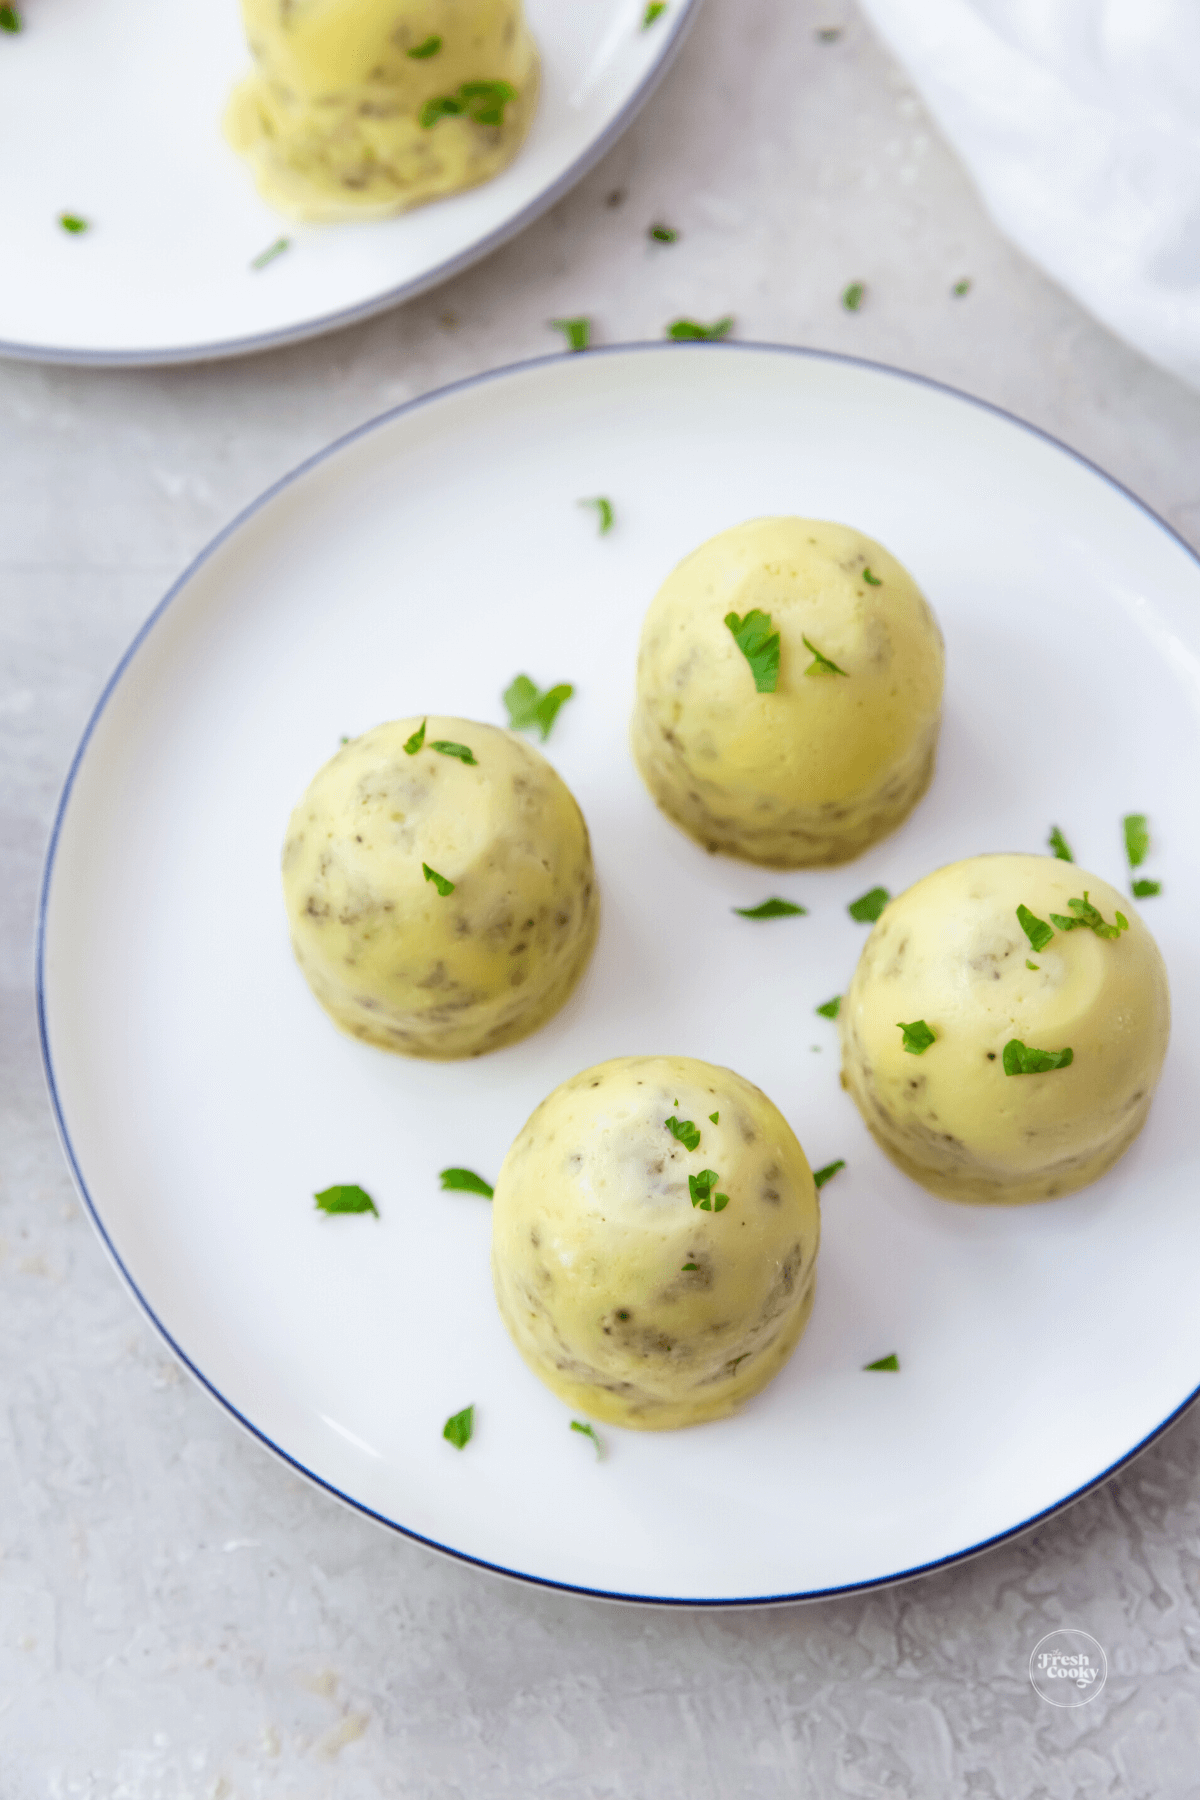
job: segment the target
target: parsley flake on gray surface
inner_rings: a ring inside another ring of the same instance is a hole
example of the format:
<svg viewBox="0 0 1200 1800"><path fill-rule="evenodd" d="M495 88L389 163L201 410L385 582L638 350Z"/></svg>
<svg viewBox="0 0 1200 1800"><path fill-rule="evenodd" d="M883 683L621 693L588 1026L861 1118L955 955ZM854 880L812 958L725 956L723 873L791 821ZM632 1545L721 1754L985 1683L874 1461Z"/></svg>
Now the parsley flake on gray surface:
<svg viewBox="0 0 1200 1800"><path fill-rule="evenodd" d="M714 341L722 339L728 335L734 324L733 316L726 316L707 326L700 322L686 318L677 319L668 326L666 335L676 341Z"/></svg>
<svg viewBox="0 0 1200 1800"><path fill-rule="evenodd" d="M642 20L641 29L645 30L651 27L667 9L667 0L650 0L645 9Z"/></svg>
<svg viewBox="0 0 1200 1800"><path fill-rule="evenodd" d="M648 235L651 240L657 243L668 244L675 243L679 237L679 232L675 229L662 224L655 224L648 228Z"/></svg>
<svg viewBox="0 0 1200 1800"><path fill-rule="evenodd" d="M1150 841L1146 815L1133 814L1124 816L1123 823L1124 839L1128 864L1131 869L1139 867L1145 859L1149 849Z"/></svg>
<svg viewBox="0 0 1200 1800"><path fill-rule="evenodd" d="M79 235L90 229L90 222L79 215L63 212L58 217L58 222L63 230L72 235Z"/></svg>
<svg viewBox="0 0 1200 1800"><path fill-rule="evenodd" d="M1115 923L1110 925L1103 918L1102 914L1090 902L1087 889L1081 898L1072 896L1067 902L1075 917L1050 913L1051 922L1061 931L1066 932L1082 928L1092 929L1098 937L1116 940L1128 926L1128 919L1119 911L1115 912Z"/></svg>
<svg viewBox="0 0 1200 1800"><path fill-rule="evenodd" d="M22 28L22 18L16 8L8 4L0 5L0 30L12 34L20 32Z"/></svg>
<svg viewBox="0 0 1200 1800"><path fill-rule="evenodd" d="M1073 1049L1067 1048L1056 1051L1047 1051L1026 1046L1023 1042L1014 1038L1005 1043L1002 1054L1003 1068L1006 1076L1025 1075L1052 1071L1068 1067L1073 1061Z"/></svg>
<svg viewBox="0 0 1200 1800"><path fill-rule="evenodd" d="M371 1213L378 1217L378 1210L373 1200L362 1187L355 1184L343 1184L332 1186L315 1194L314 1198L317 1208L328 1214L352 1214Z"/></svg>
<svg viewBox="0 0 1200 1800"><path fill-rule="evenodd" d="M753 908L731 908L735 914L753 920L763 920L789 916L806 915L807 911L805 907L777 897L771 897Z"/></svg>
<svg viewBox="0 0 1200 1800"><path fill-rule="evenodd" d="M1153 897L1161 893L1162 885L1160 881L1146 878L1139 878L1132 883L1132 893L1135 898Z"/></svg>
<svg viewBox="0 0 1200 1800"><path fill-rule="evenodd" d="M590 1439L594 1446L597 1460L602 1460L603 1450L601 1441L593 1426L589 1423L578 1420L572 1420L569 1429Z"/></svg>
<svg viewBox="0 0 1200 1800"><path fill-rule="evenodd" d="M439 1179L442 1190L468 1192L478 1194L490 1200L494 1195L494 1188L474 1171L459 1167L450 1167L440 1171Z"/></svg>
<svg viewBox="0 0 1200 1800"><path fill-rule="evenodd" d="M839 1015L842 996L838 995L815 1008L817 1014L829 1019L836 1019Z"/></svg>
<svg viewBox="0 0 1200 1800"><path fill-rule="evenodd" d="M838 1159L814 1171L814 1181L817 1188L821 1188L846 1165L845 1159Z"/></svg>
<svg viewBox="0 0 1200 1800"><path fill-rule="evenodd" d="M435 35L430 35L423 42L408 49L405 55L414 60L424 60L433 57L441 50L443 42L442 37Z"/></svg>
<svg viewBox="0 0 1200 1800"><path fill-rule="evenodd" d="M877 586L883 585L882 579L875 576L868 566L864 566L863 573L863 579L868 585Z"/></svg>
<svg viewBox="0 0 1200 1800"><path fill-rule="evenodd" d="M261 270L291 247L291 239L280 237L251 260L249 266L253 270Z"/></svg>
<svg viewBox="0 0 1200 1800"><path fill-rule="evenodd" d="M864 1371L876 1371L899 1372L900 1366L897 1354L892 1353L875 1361L863 1366Z"/></svg>
<svg viewBox="0 0 1200 1800"><path fill-rule="evenodd" d="M455 884L431 868L428 864L423 862L422 867L425 880L434 884L440 897L447 897L455 891Z"/></svg>
<svg viewBox="0 0 1200 1800"><path fill-rule="evenodd" d="M425 739L427 720L423 720L420 726L406 741L403 747L406 754L410 756L417 754L423 746Z"/></svg>
<svg viewBox="0 0 1200 1800"><path fill-rule="evenodd" d="M860 309L865 295L865 285L860 282L854 282L847 286L841 297L843 306L846 310L854 312Z"/></svg>
<svg viewBox="0 0 1200 1800"><path fill-rule="evenodd" d="M575 352L584 352L590 347L591 333L591 320L587 317L553 319L549 322L551 327L563 333L569 350Z"/></svg>
<svg viewBox="0 0 1200 1800"><path fill-rule="evenodd" d="M954 284L951 291L955 297L963 297L970 291L972 284L970 278L963 278Z"/></svg>
<svg viewBox="0 0 1200 1800"><path fill-rule="evenodd" d="M443 1437L457 1449L462 1450L471 1439L473 1432L473 1420L474 1408L473 1404L447 1419L443 1429Z"/></svg>
<svg viewBox="0 0 1200 1800"><path fill-rule="evenodd" d="M847 910L852 918L859 922L874 922L879 918L890 898L889 891L882 887L875 887L848 905Z"/></svg>
<svg viewBox="0 0 1200 1800"><path fill-rule="evenodd" d="M700 1145L701 1135L693 1120L680 1120L674 1115L664 1121L665 1126L677 1140L690 1151L694 1151Z"/></svg>
<svg viewBox="0 0 1200 1800"><path fill-rule="evenodd" d="M430 746L434 751L443 755L457 759L465 765L477 765L477 760L469 747L450 740L434 740Z"/></svg>
<svg viewBox="0 0 1200 1800"><path fill-rule="evenodd" d="M808 650L813 654L814 660L804 671L805 675L814 676L839 675L845 677L847 672L817 649L807 636L803 636L802 641Z"/></svg>
<svg viewBox="0 0 1200 1800"><path fill-rule="evenodd" d="M724 616L724 622L749 665L758 692L772 693L776 691L780 659L780 633L772 630L771 615L758 609L752 609L742 618L732 611Z"/></svg>
<svg viewBox="0 0 1200 1800"><path fill-rule="evenodd" d="M815 30L814 35L818 42L829 44L838 41L843 33L840 27L820 27Z"/></svg>
<svg viewBox="0 0 1200 1800"><path fill-rule="evenodd" d="M725 1209L729 1202L729 1195L713 1191L720 1178L716 1170L706 1169L695 1175L689 1175L688 1180L690 1197L693 1208L718 1212Z"/></svg>
<svg viewBox="0 0 1200 1800"><path fill-rule="evenodd" d="M596 509L598 516L598 535L604 535L610 531L614 522L614 511L611 501L606 497L599 496L581 499L578 504L584 507L592 507Z"/></svg>
<svg viewBox="0 0 1200 1800"><path fill-rule="evenodd" d="M1069 862L1074 862L1073 855L1062 832L1058 826L1054 824L1051 828L1047 842L1056 858Z"/></svg>
<svg viewBox="0 0 1200 1800"><path fill-rule="evenodd" d="M897 1026L903 1033L902 1051L916 1055L923 1055L936 1040L936 1035L922 1018L909 1023L897 1022Z"/></svg>
<svg viewBox="0 0 1200 1800"><path fill-rule="evenodd" d="M544 692L525 674L518 674L502 697L509 714L509 725L512 730L539 729L543 743L549 736L560 709L574 694L574 687L568 683L561 683Z"/></svg>
<svg viewBox="0 0 1200 1800"><path fill-rule="evenodd" d="M1022 903L1016 909L1019 922L1034 952L1042 951L1054 936L1053 928L1046 922L1037 917Z"/></svg>

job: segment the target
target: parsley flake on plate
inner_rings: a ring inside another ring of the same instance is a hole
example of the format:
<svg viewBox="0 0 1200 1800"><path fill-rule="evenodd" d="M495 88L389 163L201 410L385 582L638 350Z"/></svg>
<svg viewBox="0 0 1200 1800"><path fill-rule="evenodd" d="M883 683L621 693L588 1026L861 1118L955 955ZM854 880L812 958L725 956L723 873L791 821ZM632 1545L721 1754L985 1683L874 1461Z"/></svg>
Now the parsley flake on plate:
<svg viewBox="0 0 1200 1800"><path fill-rule="evenodd" d="M951 292L956 297L963 297L970 291L972 284L970 278L962 278L953 285Z"/></svg>
<svg viewBox="0 0 1200 1800"><path fill-rule="evenodd" d="M1034 952L1040 952L1049 944L1054 934L1053 928L1045 921L1038 918L1022 902L1016 909L1019 922Z"/></svg>
<svg viewBox="0 0 1200 1800"><path fill-rule="evenodd" d="M724 622L749 665L758 692L771 693L776 691L780 659L780 633L772 630L771 614L752 608L741 618L733 611L724 616Z"/></svg>
<svg viewBox="0 0 1200 1800"><path fill-rule="evenodd" d="M1139 867L1145 859L1149 849L1150 841L1146 814L1130 814L1123 818L1123 829L1127 860L1130 870Z"/></svg>
<svg viewBox="0 0 1200 1800"><path fill-rule="evenodd" d="M591 320L587 317L553 319L549 322L551 327L563 333L569 350L575 352L585 351L590 347L591 335Z"/></svg>
<svg viewBox="0 0 1200 1800"><path fill-rule="evenodd" d="M909 1023L897 1022L897 1026L903 1033L902 1047L904 1052L922 1056L936 1040L936 1035L923 1019Z"/></svg>
<svg viewBox="0 0 1200 1800"><path fill-rule="evenodd" d="M900 1366L897 1354L892 1353L875 1361L863 1366L864 1371L876 1371L899 1372Z"/></svg>
<svg viewBox="0 0 1200 1800"><path fill-rule="evenodd" d="M574 694L574 687L568 683L561 683L544 692L525 674L518 674L502 697L509 714L509 725L512 730L539 729L543 743L548 738L560 709Z"/></svg>
<svg viewBox="0 0 1200 1800"><path fill-rule="evenodd" d="M789 916L807 915L807 911L805 907L777 897L771 897L753 908L731 908L735 914L752 920L763 920Z"/></svg>
<svg viewBox="0 0 1200 1800"><path fill-rule="evenodd" d="M860 309L866 292L865 285L860 282L854 282L846 287L841 297L843 307L848 311L854 312Z"/></svg>
<svg viewBox="0 0 1200 1800"><path fill-rule="evenodd" d="M676 243L680 235L678 230L662 224L655 224L648 228L647 236L654 242L665 244Z"/></svg>
<svg viewBox="0 0 1200 1800"><path fill-rule="evenodd" d="M430 35L421 43L411 47L406 51L406 55L412 60L426 60L436 55L441 50L443 42L442 37L435 35Z"/></svg>
<svg viewBox="0 0 1200 1800"><path fill-rule="evenodd" d="M318 1209L328 1214L352 1214L371 1213L378 1217L378 1210L373 1200L362 1187L355 1184L333 1185L313 1196Z"/></svg>
<svg viewBox="0 0 1200 1800"><path fill-rule="evenodd" d="M842 996L838 995L815 1008L817 1014L829 1019L836 1019L839 1015Z"/></svg>
<svg viewBox="0 0 1200 1800"><path fill-rule="evenodd" d="M9 4L0 5L0 30L12 34L16 34L22 30L23 24L21 16L15 7Z"/></svg>
<svg viewBox="0 0 1200 1800"><path fill-rule="evenodd" d="M474 1408L473 1404L447 1419L443 1429L443 1437L457 1449L462 1450L471 1439L473 1432L473 1420Z"/></svg>
<svg viewBox="0 0 1200 1800"><path fill-rule="evenodd" d="M446 756L455 758L465 765L477 765L477 760L469 747L449 740L436 740L431 743L431 747L434 751Z"/></svg>
<svg viewBox="0 0 1200 1800"><path fill-rule="evenodd" d="M1146 878L1139 878L1132 883L1132 893L1135 898L1153 897L1161 893L1162 885L1160 881Z"/></svg>
<svg viewBox="0 0 1200 1800"><path fill-rule="evenodd" d="M814 660L804 671L806 675L813 676L838 675L845 677L847 672L817 649L807 636L803 636L802 640L807 649L813 654Z"/></svg>
<svg viewBox="0 0 1200 1800"><path fill-rule="evenodd" d="M90 222L79 215L63 212L58 217L58 222L63 230L69 234L76 235L84 233L90 229Z"/></svg>
<svg viewBox="0 0 1200 1800"><path fill-rule="evenodd" d="M441 1189L445 1191L460 1191L478 1194L490 1200L494 1195L494 1188L474 1171L459 1167L451 1167L441 1170L439 1176Z"/></svg>
<svg viewBox="0 0 1200 1800"><path fill-rule="evenodd" d="M611 502L608 498L601 496L581 499L578 504L584 507L594 507L598 515L598 535L606 535L611 529L614 522L614 510Z"/></svg>
<svg viewBox="0 0 1200 1800"><path fill-rule="evenodd" d="M848 905L847 910L852 918L859 922L874 922L879 918L890 898L889 891L882 887L875 887Z"/></svg>
<svg viewBox="0 0 1200 1800"><path fill-rule="evenodd" d="M689 1175L688 1179L691 1202L694 1208L719 1212L729 1204L729 1195L718 1192L714 1194L713 1190L720 1178L716 1170L706 1169L698 1175Z"/></svg>
<svg viewBox="0 0 1200 1800"><path fill-rule="evenodd" d="M403 747L406 754L410 756L417 754L423 746L425 739L427 720L423 720L421 725L406 741Z"/></svg>
<svg viewBox="0 0 1200 1800"><path fill-rule="evenodd" d="M1047 1051L1026 1046L1022 1041L1013 1038L1004 1045L1002 1057L1005 1076L1025 1075L1055 1071L1069 1066L1073 1061L1073 1049L1067 1048L1056 1051Z"/></svg>
<svg viewBox="0 0 1200 1800"><path fill-rule="evenodd" d="M570 1429L590 1439L594 1446L597 1460L603 1460L603 1450L601 1441L593 1426L589 1423L578 1420L571 1420Z"/></svg>
<svg viewBox="0 0 1200 1800"><path fill-rule="evenodd" d="M701 1140L701 1133L692 1120L680 1120L674 1115L664 1121L665 1126L677 1141L690 1151L697 1149Z"/></svg>
<svg viewBox="0 0 1200 1800"><path fill-rule="evenodd" d="M252 270L261 270L291 247L291 240L285 237L280 237L250 261L249 266Z"/></svg>
<svg viewBox="0 0 1200 1800"><path fill-rule="evenodd" d="M734 325L733 316L726 316L708 326L688 318L677 319L668 326L666 335L676 341L716 341L726 337Z"/></svg>
<svg viewBox="0 0 1200 1800"><path fill-rule="evenodd" d="M667 9L667 0L650 0L645 9L642 20L641 29L645 30L651 27Z"/></svg>
<svg viewBox="0 0 1200 1800"><path fill-rule="evenodd" d="M422 867L425 880L435 885L439 896L447 897L455 891L455 884L431 868L428 864L423 862Z"/></svg>
<svg viewBox="0 0 1200 1800"><path fill-rule="evenodd" d="M845 1159L838 1159L814 1171L814 1181L818 1190L822 1187L846 1165Z"/></svg>
<svg viewBox="0 0 1200 1800"><path fill-rule="evenodd" d="M1069 862L1074 862L1073 854L1062 832L1058 826L1054 824L1051 828L1047 842L1056 858Z"/></svg>

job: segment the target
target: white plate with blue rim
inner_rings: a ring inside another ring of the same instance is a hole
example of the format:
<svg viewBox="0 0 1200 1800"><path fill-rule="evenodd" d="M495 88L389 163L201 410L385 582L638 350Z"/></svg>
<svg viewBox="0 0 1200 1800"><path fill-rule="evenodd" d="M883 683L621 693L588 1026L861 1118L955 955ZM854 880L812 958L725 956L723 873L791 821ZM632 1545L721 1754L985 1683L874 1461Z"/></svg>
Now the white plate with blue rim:
<svg viewBox="0 0 1200 1800"><path fill-rule="evenodd" d="M200 360L274 347L352 323L435 286L510 238L570 189L616 140L661 79L699 6L699 0L670 0L646 28L646 0L590 0L586 6L527 0L526 12L542 53L542 84L534 126L514 162L492 182L385 222L318 227L283 220L259 198L247 168L224 141L220 125L229 92L250 67L237 0L198 9L182 0L25 0L19 33L0 32L0 164L21 175L0 185L0 239L6 247L6 277L0 285L0 355L83 364L159 363ZM64 214L88 228L66 231L58 222Z"/></svg>
<svg viewBox="0 0 1200 1800"><path fill-rule="evenodd" d="M46 1068L66 1152L87 1208L134 1296L193 1374L263 1443L329 1491L399 1532L495 1571L590 1594L698 1606L766 1603L888 1583L957 1561L1038 1522L1120 1466L1185 1408L1200 1384L1199 1210L1200 977L1192 897L1200 888L1200 563L1163 523L1100 471L1023 423L933 383L847 359L763 346L642 346L551 358L465 382L380 418L301 467L236 520L180 579L134 642L102 696L71 769L48 856L40 929L39 996ZM493 1175L529 1112L567 1075L611 1056L666 1051L733 1066L783 1108L815 1166L845 1160L822 1190L823 1234L812 1323L785 1371L736 1418L667 1434L602 1428L603 1459L516 1355L491 1300L487 1199L438 1187L447 1165ZM933 1198L886 1162L839 1085L836 1027L815 1009L846 986L866 934L847 906L877 884L897 893L938 865L982 851L1042 849L1056 824L1083 866L1126 886L1120 819L1147 813L1159 896L1142 903L1170 970L1177 1025L1146 1130L1114 1171L1083 1193L1029 1207L960 1206ZM411 1062L340 1035L313 1000L290 955L277 863L291 805L341 740L387 718L436 711L504 722L500 695L515 673L577 685L546 747L589 819L603 899L601 935L589 974L563 1012L527 1042L463 1065ZM772 512L846 520L885 542L914 573L944 625L948 673L941 760L931 791L901 830L844 869L779 874L707 855L656 813L625 745L640 619L659 582L686 552L724 526ZM380 1216L325 1217L313 1194L345 1182L372 1194ZM807 914L753 923L732 912L777 894ZM443 1438L443 1422L472 1405L475 1435L461 1451ZM600 535L594 496L612 500L614 527Z"/></svg>

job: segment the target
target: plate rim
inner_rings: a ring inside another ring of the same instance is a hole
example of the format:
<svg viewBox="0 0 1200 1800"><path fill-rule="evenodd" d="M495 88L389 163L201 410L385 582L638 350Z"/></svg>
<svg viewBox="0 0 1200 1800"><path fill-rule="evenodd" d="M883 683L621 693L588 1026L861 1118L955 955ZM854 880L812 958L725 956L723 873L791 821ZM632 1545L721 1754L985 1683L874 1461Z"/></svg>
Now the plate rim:
<svg viewBox="0 0 1200 1800"><path fill-rule="evenodd" d="M375 297L290 326L238 338L162 349L90 350L37 345L0 338L0 359L78 367L152 367L213 362L282 348L359 323L416 298L438 286L511 241L566 195L601 159L628 128L666 76L698 14L703 0L676 0L681 7L659 53L622 108L559 176L510 218L425 273L402 282Z"/></svg>
<svg viewBox="0 0 1200 1800"><path fill-rule="evenodd" d="M577 352L563 351L520 360L461 378L385 410L331 441L280 476L244 507L199 550L139 627L100 690L70 762L56 806L45 855L37 905L35 944L35 994L41 1063L59 1142L83 1207L114 1269L152 1327L196 1382L245 1432L288 1467L334 1499L391 1532L456 1561L538 1588L623 1604L706 1611L743 1610L816 1602L876 1591L954 1567L1038 1528L1112 1478L1167 1432L1200 1398L1200 1379L1178 1406L1111 1464L1062 1498L1002 1531L934 1559L864 1580L805 1590L718 1598L630 1593L566 1581L507 1566L446 1544L388 1517L306 1466L245 1415L183 1350L125 1266L91 1196L73 1145L56 1082L47 1015L45 964L48 910L58 848L75 783L97 725L143 643L168 609L212 556L271 502L304 475L380 428L454 395L533 370L571 363ZM590 358L639 354L694 356L780 355L836 364L926 387L1000 418L1059 451L1106 483L1155 525L1200 569L1200 553L1167 521L1120 480L1069 444L1010 410L931 376L883 362L819 347L739 340L732 342L635 342L594 347L585 353Z"/></svg>

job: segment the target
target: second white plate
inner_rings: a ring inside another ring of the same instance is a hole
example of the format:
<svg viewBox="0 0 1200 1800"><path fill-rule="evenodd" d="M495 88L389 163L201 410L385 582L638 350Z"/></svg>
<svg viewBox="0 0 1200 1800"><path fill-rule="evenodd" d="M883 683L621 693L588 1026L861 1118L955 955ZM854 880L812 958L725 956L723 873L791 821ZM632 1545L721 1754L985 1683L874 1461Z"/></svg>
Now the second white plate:
<svg viewBox="0 0 1200 1800"><path fill-rule="evenodd" d="M319 1482L387 1523L466 1558L540 1581L635 1599L742 1604L879 1583L962 1556L1033 1521L1114 1468L1187 1402L1200 1382L1197 1092L1200 1014L1194 895L1200 891L1200 566L1178 540L1116 485L1034 431L965 398L892 372L803 352L699 344L555 358L450 389L364 428L263 497L185 575L118 670L76 759L47 868L40 978L46 1064L69 1156L92 1214L142 1304L209 1388L262 1439ZM822 1194L824 1229L813 1323L783 1375L736 1419L674 1434L606 1431L602 1463L508 1343L490 1295L488 1203L437 1188L445 1164L494 1173L527 1114L565 1075L612 1055L667 1050L728 1064L757 1083L785 1110L814 1164L847 1159ZM845 905L877 882L897 892L937 865L980 851L1041 848L1057 822L1083 864L1123 884L1120 815L1149 811L1166 891L1144 908L1170 968L1177 1027L1148 1128L1119 1167L1086 1193L1029 1208L961 1207L934 1199L887 1164L839 1088L836 1029L813 1009L845 987L866 934ZM277 866L289 808L343 734L424 709L502 721L499 693L517 671L579 685L547 747L590 821L603 897L601 938L589 976L564 1012L532 1040L477 1062L436 1066L389 1056L336 1033L290 958ZM781 876L705 855L654 811L625 746L640 616L681 555L722 527L768 512L852 521L893 548L929 595L946 631L949 682L939 775L902 830L847 869ZM383 1218L321 1218L311 1195L333 1182L362 1182ZM777 892L804 902L810 915L755 925L730 912ZM462 1454L442 1440L442 1421L473 1402L478 1433ZM606 538L580 497L611 496L618 522ZM863 1373L864 1364L894 1351L900 1374Z"/></svg>

